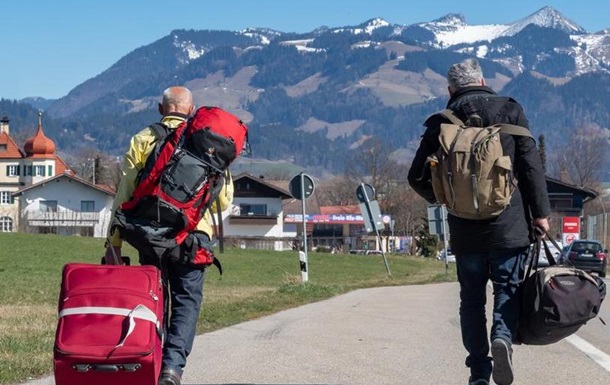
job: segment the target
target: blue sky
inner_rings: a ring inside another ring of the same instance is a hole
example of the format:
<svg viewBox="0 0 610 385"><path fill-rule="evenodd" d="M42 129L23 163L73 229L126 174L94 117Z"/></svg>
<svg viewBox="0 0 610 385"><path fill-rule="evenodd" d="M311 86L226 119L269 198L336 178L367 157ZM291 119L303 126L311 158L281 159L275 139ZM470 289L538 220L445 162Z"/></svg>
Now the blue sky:
<svg viewBox="0 0 610 385"><path fill-rule="evenodd" d="M351 0L223 0L217 1L193 0L144 0L6 0L0 8L0 98L17 99L30 96L53 98L65 96L71 89L102 72L132 50L151 43L167 35L174 29L205 29L240 30L249 27L266 27L285 32L307 32L324 25L334 27L358 24L374 17L381 17L391 23L408 24L433 20L449 13L462 13L469 24L511 23L549 5L592 33L609 27L610 2L606 1L593 5L571 0L557 1L513 0L509 2L471 0L467 1Z"/></svg>

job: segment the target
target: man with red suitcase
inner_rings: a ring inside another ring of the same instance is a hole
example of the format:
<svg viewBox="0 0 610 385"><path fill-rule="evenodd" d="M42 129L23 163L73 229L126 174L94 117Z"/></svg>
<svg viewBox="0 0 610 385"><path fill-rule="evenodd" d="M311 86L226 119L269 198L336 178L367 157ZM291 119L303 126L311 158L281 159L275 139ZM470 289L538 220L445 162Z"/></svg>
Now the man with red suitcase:
<svg viewBox="0 0 610 385"><path fill-rule="evenodd" d="M233 184L227 172L217 188L218 199L213 200L220 205L210 204L210 210L205 210L194 231L189 232L187 240L168 255L162 250L149 251L145 248L139 248L139 257L141 265L154 265L161 269L168 287L169 315L163 352L162 368L158 385L179 385L187 358L191 351L196 331L196 326L202 302L206 262L200 265L193 263L193 254L203 254L215 261L210 240L213 231L210 221L210 211L219 213L230 206L233 196ZM158 151L164 139L151 125L138 133L132 138L130 147L125 156L122 171L122 177L115 200L113 212L115 219L123 204L132 198L142 170L146 166L150 154ZM159 106L159 111L163 117L160 124L167 130L164 136L168 136L181 125L185 123L195 110L191 93L186 87L169 87L163 94L163 99ZM116 222L111 222L110 240L105 257L107 263L115 263L114 255L121 255L122 237L131 242L124 227L115 227Z"/></svg>

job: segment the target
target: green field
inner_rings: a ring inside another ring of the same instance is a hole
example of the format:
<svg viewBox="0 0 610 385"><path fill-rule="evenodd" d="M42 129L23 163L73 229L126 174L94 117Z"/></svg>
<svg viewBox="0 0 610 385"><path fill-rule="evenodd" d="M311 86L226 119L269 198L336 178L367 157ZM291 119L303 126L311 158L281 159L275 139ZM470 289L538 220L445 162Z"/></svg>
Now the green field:
<svg viewBox="0 0 610 385"><path fill-rule="evenodd" d="M392 276L388 278L382 256L347 255L309 252L309 282L302 284L297 252L281 252L234 249L230 248L218 256L223 265L224 273L221 277L215 268L209 269L206 276L204 305L198 321L198 333L204 333L289 308L324 299L359 288L395 285L420 284L455 280L455 267L451 266L447 274L443 263L435 260L399 255L388 255ZM62 265L69 262L99 263L104 251L102 239L9 233L0 233L0 384L10 384L52 374L52 355ZM131 247L125 247L122 253L137 261L137 254Z"/></svg>

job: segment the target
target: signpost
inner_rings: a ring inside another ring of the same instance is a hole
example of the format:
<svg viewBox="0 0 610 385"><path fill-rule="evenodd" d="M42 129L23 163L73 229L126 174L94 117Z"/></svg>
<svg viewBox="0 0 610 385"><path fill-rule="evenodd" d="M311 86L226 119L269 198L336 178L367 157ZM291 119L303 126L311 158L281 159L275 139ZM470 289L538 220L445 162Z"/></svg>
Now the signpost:
<svg viewBox="0 0 610 385"><path fill-rule="evenodd" d="M428 217L429 231L431 235L439 235L443 241L444 247L445 263L446 273L448 273L448 257L447 259L448 250L449 228L447 224L447 208L443 205L438 204L428 205Z"/></svg>
<svg viewBox="0 0 610 385"><path fill-rule="evenodd" d="M367 232L375 231L378 243L382 245L381 237L379 231L385 228L384 222L380 212L378 202L374 200L375 192L374 188L369 184L362 183L357 187L356 192L357 197L360 202L360 210L361 210ZM381 251L388 276L391 276L389 265L385 253L382 246Z"/></svg>
<svg viewBox="0 0 610 385"><path fill-rule="evenodd" d="M289 189L293 197L302 201L302 217L303 239L303 251L299 251L300 268L303 282L308 282L308 263L307 246L306 211L305 200L312 195L315 190L315 185L313 179L302 172L294 177L293 177L289 183Z"/></svg>
<svg viewBox="0 0 610 385"><path fill-rule="evenodd" d="M568 246L575 240L580 238L580 217L562 217L562 241L564 246Z"/></svg>

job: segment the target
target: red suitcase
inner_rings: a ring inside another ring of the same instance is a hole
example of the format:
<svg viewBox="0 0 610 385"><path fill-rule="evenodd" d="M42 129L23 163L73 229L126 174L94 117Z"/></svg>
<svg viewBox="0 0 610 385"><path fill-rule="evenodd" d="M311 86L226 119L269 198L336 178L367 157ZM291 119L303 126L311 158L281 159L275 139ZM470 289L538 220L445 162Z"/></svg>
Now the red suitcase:
<svg viewBox="0 0 610 385"><path fill-rule="evenodd" d="M63 267L61 290L58 309L59 313L54 351L54 372L56 385L157 385L161 365L163 332L163 291L160 271L152 266L125 266L70 263Z"/></svg>

